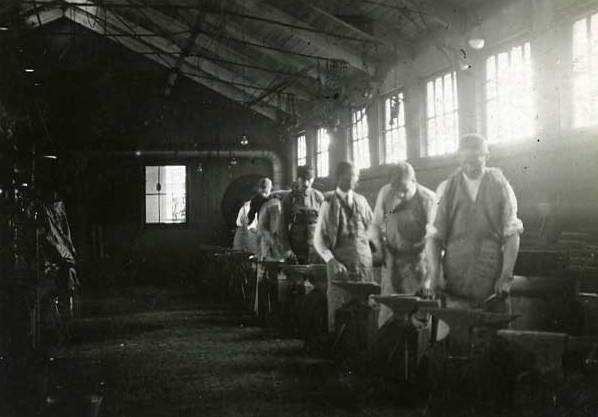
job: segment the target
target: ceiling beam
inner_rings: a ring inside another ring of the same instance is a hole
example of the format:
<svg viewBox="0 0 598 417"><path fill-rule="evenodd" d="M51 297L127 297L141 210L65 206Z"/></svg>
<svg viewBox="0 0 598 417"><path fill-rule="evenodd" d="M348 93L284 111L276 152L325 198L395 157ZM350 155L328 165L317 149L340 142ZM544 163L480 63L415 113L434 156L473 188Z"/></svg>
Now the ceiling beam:
<svg viewBox="0 0 598 417"><path fill-rule="evenodd" d="M312 31L282 26L283 30L290 35L300 38L311 46L316 47L321 53L330 58L345 61L351 66L370 75L374 75L375 71L374 66L367 62L365 58L351 51L345 46L333 41L325 35L318 33L316 29L291 15L260 0L233 0L241 7L243 7L255 14L271 20L280 22L287 25L309 29Z"/></svg>
<svg viewBox="0 0 598 417"><path fill-rule="evenodd" d="M198 27L199 19L197 18L194 24L190 35L186 40L181 53L178 57L175 66L171 70L171 72L167 80L164 95L169 96L172 90L176 83L179 73L180 68L184 61L191 51L199 35Z"/></svg>
<svg viewBox="0 0 598 417"><path fill-rule="evenodd" d="M94 15L78 6L54 10L45 10L39 13L43 25L64 17L94 32L105 36L134 52L142 54L150 48L160 51L164 51L168 48L169 42L157 36L150 38L141 38L122 36L111 36L111 33L128 34L128 29L116 20L108 12L103 16ZM255 96L231 85L219 77L210 78L208 73L184 61L181 66L181 72L188 78L232 100L244 105L254 100ZM261 105L250 108L256 112L274 121L278 120L279 110L269 105ZM169 69L176 65L176 60L173 56L149 55L148 58ZM34 27L39 26L36 16L30 16L27 21Z"/></svg>
<svg viewBox="0 0 598 417"><path fill-rule="evenodd" d="M197 35L193 41L189 46L188 56L187 60L190 61L192 57L198 57L200 62L207 67L212 68L216 65L224 72L231 71L221 65L214 64L221 61L226 66L228 61L247 65L248 68L258 69L253 63L248 63L246 57L240 56L240 54L223 44L201 32L198 24L190 31L196 31ZM157 30L163 36L172 39L168 34L169 29L175 32L183 32L189 29L186 25L170 16L156 10L148 9L139 14L135 14L135 18L143 22L151 24L152 31ZM250 83L259 84L263 76L254 75L253 79L248 79L246 75L235 73L237 78L246 83ZM288 92L304 100L310 100L311 98L305 91L295 88L290 88ZM199 52L198 49L206 49L217 57L210 59L209 54L193 53ZM126 2L130 4L136 4L140 2L134 0L127 0ZM194 20L197 24L202 17L199 13ZM246 92L250 94L255 92L248 89ZM220 75L207 70L217 77ZM186 45L181 48L184 51ZM243 62L238 62L240 58Z"/></svg>

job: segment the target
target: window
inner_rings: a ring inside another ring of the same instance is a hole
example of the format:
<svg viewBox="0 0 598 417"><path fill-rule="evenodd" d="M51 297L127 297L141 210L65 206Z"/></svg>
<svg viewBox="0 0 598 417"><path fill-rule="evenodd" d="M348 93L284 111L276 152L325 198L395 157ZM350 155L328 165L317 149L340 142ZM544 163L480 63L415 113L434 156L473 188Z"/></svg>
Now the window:
<svg viewBox="0 0 598 417"><path fill-rule="evenodd" d="M459 130L458 100L456 72L451 72L427 82L427 89L426 112L427 120L426 124L427 132L427 137L423 149L423 156L433 156L449 154L457 151Z"/></svg>
<svg viewBox="0 0 598 417"><path fill-rule="evenodd" d="M167 166L145 166L145 220L147 224L166 224L185 223L186 219L186 166L171 165Z"/></svg>
<svg viewBox="0 0 598 417"><path fill-rule="evenodd" d="M297 166L305 166L307 163L307 149L306 136L302 135L297 137Z"/></svg>
<svg viewBox="0 0 598 417"><path fill-rule="evenodd" d="M385 163L396 163L407 159L405 118L404 103L403 93L399 92L390 96L385 99L384 126L384 142L385 155L384 159Z"/></svg>
<svg viewBox="0 0 598 417"><path fill-rule="evenodd" d="M598 123L598 13L577 21L573 26L573 48L572 76L573 86L572 90L573 104L573 127L586 127Z"/></svg>
<svg viewBox="0 0 598 417"><path fill-rule="evenodd" d="M503 143L534 135L534 98L532 80L532 70L530 42L525 42L508 50L489 57L486 61L485 103L486 113L486 135L489 143Z"/></svg>
<svg viewBox="0 0 598 417"><path fill-rule="evenodd" d="M317 131L317 142L316 157L316 161L317 177L327 177L329 174L329 157L330 137L326 128L319 128Z"/></svg>
<svg viewBox="0 0 598 417"><path fill-rule="evenodd" d="M359 170L370 167L369 136L367 116L365 107L352 113L352 143L353 161L357 169Z"/></svg>

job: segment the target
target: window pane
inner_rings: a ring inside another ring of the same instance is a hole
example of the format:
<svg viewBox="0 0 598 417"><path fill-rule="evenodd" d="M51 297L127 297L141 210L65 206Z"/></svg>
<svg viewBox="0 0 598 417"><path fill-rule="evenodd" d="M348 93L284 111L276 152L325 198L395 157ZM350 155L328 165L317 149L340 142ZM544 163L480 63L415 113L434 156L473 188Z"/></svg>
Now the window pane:
<svg viewBox="0 0 598 417"><path fill-rule="evenodd" d="M356 168L361 169L368 168L370 165L369 146L368 125L366 109L364 108L353 112L352 118L353 122L352 131L352 140L353 158Z"/></svg>
<svg viewBox="0 0 598 417"><path fill-rule="evenodd" d="M384 136L385 163L395 163L406 159L405 117L404 102L404 97L402 92L387 97L385 101L385 125Z"/></svg>
<svg viewBox="0 0 598 417"><path fill-rule="evenodd" d="M302 166L306 165L307 161L307 151L306 138L303 134L302 136L297 137L297 164L298 166Z"/></svg>
<svg viewBox="0 0 598 417"><path fill-rule="evenodd" d="M168 194L164 196L160 196L160 217L161 223L181 223L185 222L185 194Z"/></svg>
<svg viewBox="0 0 598 417"><path fill-rule="evenodd" d="M145 186L146 194L158 193L157 186L159 182L159 166L146 166L145 169L146 182Z"/></svg>
<svg viewBox="0 0 598 417"><path fill-rule="evenodd" d="M425 156L436 156L451 153L456 150L458 141L458 105L456 72L450 72L427 83L427 108L434 107L434 112L428 112L427 130L427 134L425 146L423 147Z"/></svg>
<svg viewBox="0 0 598 417"><path fill-rule="evenodd" d="M428 118L434 117L435 116L434 105L434 82L430 80L427 84L427 114Z"/></svg>
<svg viewBox="0 0 598 417"><path fill-rule="evenodd" d="M326 128L320 128L317 132L317 146L316 161L317 177L327 177L329 174L329 157L330 137Z"/></svg>
<svg viewBox="0 0 598 417"><path fill-rule="evenodd" d="M146 195L145 197L146 219L146 223L159 223L160 216L159 215L159 195Z"/></svg>
<svg viewBox="0 0 598 417"><path fill-rule="evenodd" d="M174 165L170 166L146 166L146 194L145 198L146 206L146 223L183 223L186 219L186 166L181 166Z"/></svg>
<svg viewBox="0 0 598 417"><path fill-rule="evenodd" d="M535 128L535 117L534 94L532 80L531 54L530 43L526 42L499 53L487 59L486 72L486 101L485 105L486 117L486 134L490 143L506 143L520 138L533 136Z"/></svg>

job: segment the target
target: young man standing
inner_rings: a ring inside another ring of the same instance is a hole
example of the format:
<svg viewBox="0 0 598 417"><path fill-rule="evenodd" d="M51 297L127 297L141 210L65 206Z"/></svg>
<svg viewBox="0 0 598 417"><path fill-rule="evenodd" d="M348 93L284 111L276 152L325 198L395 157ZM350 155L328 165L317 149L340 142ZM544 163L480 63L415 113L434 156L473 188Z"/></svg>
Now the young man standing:
<svg viewBox="0 0 598 417"><path fill-rule="evenodd" d="M336 171L336 190L326 194L324 202L320 210L314 238L314 245L318 253L327 265L328 285L327 291L328 319L329 331L334 331L334 307L343 304L345 292L330 284L332 280L360 281L369 282L373 280L372 267L372 254L369 242L369 229L373 220L373 213L365 197L354 191L358 178L358 174L354 166L348 162L339 162Z"/></svg>
<svg viewBox="0 0 598 417"><path fill-rule="evenodd" d="M438 187L436 215L427 233L427 248L431 269L431 285L433 289L442 289L447 297L447 304L458 307L473 308L485 307L483 301L493 294L504 292L513 278L513 272L519 248L520 234L523 230L522 222L517 218L517 201L511 185L499 169L486 167L487 158L489 153L485 139L476 133L462 137L459 147L460 168Z"/></svg>
<svg viewBox="0 0 598 417"><path fill-rule="evenodd" d="M317 263L322 262L313 245L313 239L319 211L324 199L323 194L312 187L315 177L315 172L310 166L301 166L298 171L296 184L294 189L282 199L282 205L282 232L289 246L298 260L300 264Z"/></svg>

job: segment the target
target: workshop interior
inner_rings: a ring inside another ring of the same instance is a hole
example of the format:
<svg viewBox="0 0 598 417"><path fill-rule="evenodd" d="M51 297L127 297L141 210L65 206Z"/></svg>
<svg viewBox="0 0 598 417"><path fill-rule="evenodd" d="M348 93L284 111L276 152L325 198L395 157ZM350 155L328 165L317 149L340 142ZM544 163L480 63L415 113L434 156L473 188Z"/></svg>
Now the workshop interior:
<svg viewBox="0 0 598 417"><path fill-rule="evenodd" d="M0 417L181 417L266 416L343 417L598 416L598 0L2 0L0 6Z"/></svg>

